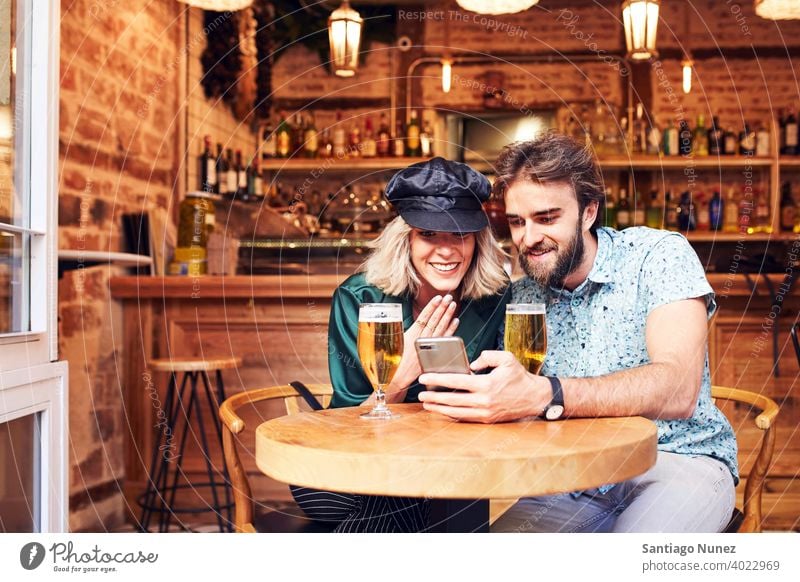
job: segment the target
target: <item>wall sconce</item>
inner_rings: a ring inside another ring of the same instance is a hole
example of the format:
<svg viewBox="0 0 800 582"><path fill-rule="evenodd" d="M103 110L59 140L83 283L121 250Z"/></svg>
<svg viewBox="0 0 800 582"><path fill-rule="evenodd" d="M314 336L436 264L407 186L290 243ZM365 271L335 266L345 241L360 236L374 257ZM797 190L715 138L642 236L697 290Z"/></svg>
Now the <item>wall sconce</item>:
<svg viewBox="0 0 800 582"><path fill-rule="evenodd" d="M628 58L638 61L647 60L657 55L656 46L657 27L658 23L660 0L625 0L622 5L622 11Z"/></svg>
<svg viewBox="0 0 800 582"><path fill-rule="evenodd" d="M457 0L458 5L465 10L482 14L489 14L494 15L516 13L528 9L537 4L539 0Z"/></svg>
<svg viewBox="0 0 800 582"><path fill-rule="evenodd" d="M328 22L330 49L332 66L335 74L342 77L350 77L354 75L357 69L360 43L363 20L357 11L350 7L348 0L344 0L339 8L332 12Z"/></svg>
<svg viewBox="0 0 800 582"><path fill-rule="evenodd" d="M689 56L683 60L681 64L682 68L682 84L683 92L686 94L690 93L692 84L693 66L693 61Z"/></svg>
<svg viewBox="0 0 800 582"><path fill-rule="evenodd" d="M800 19L800 4L795 0L755 0L755 13L762 18L775 20L792 19Z"/></svg>
<svg viewBox="0 0 800 582"><path fill-rule="evenodd" d="M452 66L453 62L450 57L445 57L441 59L442 73L442 91L445 93L449 93L451 89L452 77Z"/></svg>
<svg viewBox="0 0 800 582"><path fill-rule="evenodd" d="M237 11L248 7L253 4L253 0L179 0L179 1L188 5L210 11L222 12L229 11Z"/></svg>

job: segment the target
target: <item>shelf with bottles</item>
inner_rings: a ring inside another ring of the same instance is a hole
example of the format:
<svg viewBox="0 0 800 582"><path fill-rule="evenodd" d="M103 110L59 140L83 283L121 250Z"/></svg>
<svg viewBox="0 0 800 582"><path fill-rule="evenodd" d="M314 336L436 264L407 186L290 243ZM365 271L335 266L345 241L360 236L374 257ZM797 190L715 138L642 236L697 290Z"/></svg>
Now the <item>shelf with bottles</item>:
<svg viewBox="0 0 800 582"><path fill-rule="evenodd" d="M415 156L417 157L360 157L328 158L323 157L307 158L303 157L293 158L270 158L261 160L261 169L274 172L291 172L330 171L342 172L351 171L389 171L401 169L415 163L427 161L429 157Z"/></svg>
<svg viewBox="0 0 800 582"><path fill-rule="evenodd" d="M639 154L630 156L603 156L598 159L599 166L605 169L657 170L661 168L670 169L683 169L688 167L705 168L709 169L718 168L768 167L774 164L774 158L770 157L734 156L668 156Z"/></svg>

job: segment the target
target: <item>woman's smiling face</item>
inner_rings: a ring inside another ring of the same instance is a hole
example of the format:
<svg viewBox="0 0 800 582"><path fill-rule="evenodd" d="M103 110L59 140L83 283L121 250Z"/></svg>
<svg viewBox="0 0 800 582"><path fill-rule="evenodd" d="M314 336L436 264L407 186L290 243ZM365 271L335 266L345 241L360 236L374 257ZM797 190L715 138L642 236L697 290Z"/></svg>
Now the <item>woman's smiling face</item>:
<svg viewBox="0 0 800 582"><path fill-rule="evenodd" d="M451 293L457 290L472 262L476 242L474 233L456 233L429 231L413 228L410 234L410 248L412 264L423 283L433 289L437 294Z"/></svg>

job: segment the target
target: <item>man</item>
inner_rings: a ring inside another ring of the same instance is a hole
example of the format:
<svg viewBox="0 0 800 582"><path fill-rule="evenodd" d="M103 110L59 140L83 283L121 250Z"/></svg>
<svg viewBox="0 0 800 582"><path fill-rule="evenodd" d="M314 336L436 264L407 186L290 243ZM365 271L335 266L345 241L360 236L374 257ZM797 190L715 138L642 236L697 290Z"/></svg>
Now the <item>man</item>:
<svg viewBox="0 0 800 582"><path fill-rule="evenodd" d="M734 506L734 488L738 478L735 437L727 420L711 401L707 349L707 320L716 308L713 293L695 252L681 234L645 228L630 228L621 232L597 226L598 209L603 196L599 171L589 151L565 136L549 133L535 140L509 145L498 158L495 190L504 196L512 238L527 276L514 284L513 303L546 303L548 351L540 377L528 373L508 351L485 351L472 364L473 372L492 367L488 375L424 374L420 383L460 389L467 392L425 391L419 397L426 409L465 421L499 422L546 414L545 418L643 415L655 421L658 428L658 456L656 465L643 475L628 481L585 491L519 501L493 525L492 531L535 531L716 532L724 529Z"/></svg>

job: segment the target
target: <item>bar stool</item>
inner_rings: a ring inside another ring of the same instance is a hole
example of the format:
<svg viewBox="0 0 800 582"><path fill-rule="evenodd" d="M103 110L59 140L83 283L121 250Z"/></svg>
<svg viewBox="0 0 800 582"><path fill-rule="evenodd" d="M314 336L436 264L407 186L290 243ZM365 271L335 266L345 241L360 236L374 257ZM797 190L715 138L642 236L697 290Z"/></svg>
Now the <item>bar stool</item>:
<svg viewBox="0 0 800 582"><path fill-rule="evenodd" d="M205 427L208 420L213 424L219 446L222 452L222 438L221 427L217 412L220 404L226 399L221 370L239 367L242 359L237 357L209 359L197 357L156 359L149 361L150 370L170 373L163 411L159 413L159 435L153 449L147 487L139 497L138 502L142 509L140 530L147 533L154 513L159 515L158 532L168 532L173 515L198 513L213 511L216 515L220 531L232 531L232 512L233 502L227 470L221 452L218 461L221 470L216 470L212 461ZM183 460L188 434L196 434L192 427L193 410L196 418L201 451L207 469L207 481L193 484L183 470ZM175 506L176 491L185 489L210 489L212 502L202 507ZM197 388L201 380L207 398L211 418L205 418L201 406L202 391ZM211 371L215 373L216 395L212 389L210 376ZM178 376L181 372L180 388L178 390ZM179 483L179 478L183 479L184 483ZM177 442L177 455L174 449Z"/></svg>

